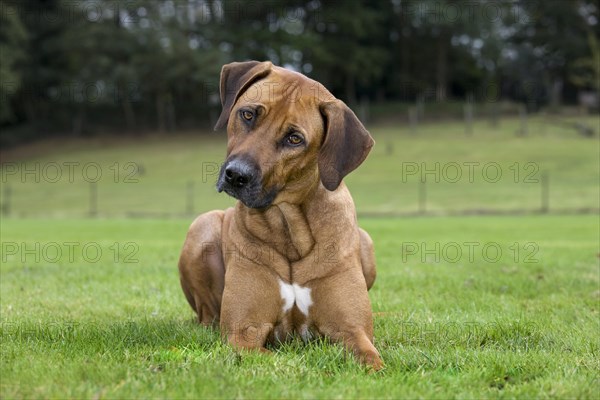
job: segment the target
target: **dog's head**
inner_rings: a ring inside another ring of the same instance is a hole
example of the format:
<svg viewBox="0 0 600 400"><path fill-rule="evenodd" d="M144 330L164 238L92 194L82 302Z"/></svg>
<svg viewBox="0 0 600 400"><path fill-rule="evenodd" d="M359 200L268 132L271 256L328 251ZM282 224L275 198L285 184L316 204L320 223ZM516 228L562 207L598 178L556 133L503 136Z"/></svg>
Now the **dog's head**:
<svg viewBox="0 0 600 400"><path fill-rule="evenodd" d="M264 208L278 201L296 201L321 181L325 188L331 191L336 190L343 178L363 162L374 143L373 139L349 107L329 93L321 84L298 73L274 66L269 62L248 61L228 64L222 68L220 85L222 112L214 129L227 126L228 138L227 157L221 169L217 183L217 189L225 192L252 208Z"/></svg>

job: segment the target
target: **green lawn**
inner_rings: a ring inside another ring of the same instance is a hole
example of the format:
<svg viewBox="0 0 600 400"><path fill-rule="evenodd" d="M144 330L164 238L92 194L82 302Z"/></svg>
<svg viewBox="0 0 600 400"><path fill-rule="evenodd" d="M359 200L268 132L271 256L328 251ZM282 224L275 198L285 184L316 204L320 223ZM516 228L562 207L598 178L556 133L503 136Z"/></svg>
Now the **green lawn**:
<svg viewBox="0 0 600 400"><path fill-rule="evenodd" d="M370 231L376 244L379 276L370 294L375 314L375 341L388 367L380 373L369 374L338 346L322 342L305 345L295 343L277 350L271 355L250 354L239 356L221 342L218 334L198 327L179 287L176 262L189 220L88 220L84 219L6 220L2 221L1 312L1 369L0 398L147 398L151 397L186 398L223 397L252 398L331 398L370 397L447 398L518 397L593 398L600 388L598 233L598 216L531 216L527 217L453 217L382 219L361 219L361 225Z"/></svg>
<svg viewBox="0 0 600 400"><path fill-rule="evenodd" d="M422 124L416 134L411 134L409 128L377 126L370 129L377 143L367 161L346 180L353 193L359 212L366 214L412 213L418 210L418 196L421 177L426 180L426 210L432 212L459 212L465 210L538 210L541 206L541 175L547 171L549 178L549 206L551 211L582 209L599 209L600 151L597 138L585 138L564 127L552 125L539 116L530 118L528 137L514 135L519 128L519 119L504 119L496 130L485 121L476 121L472 138L465 135L463 124L455 122ZM225 156L225 134L221 133L131 138L88 139L52 141L28 148L28 152L4 152L0 171L2 178L2 193L0 206L6 206L7 187L10 192L10 214L17 216L84 217L90 208L90 181L97 180L97 212L102 216L183 214L188 212L188 183L193 182L193 212L199 212L230 205L233 201L215 191L216 173ZM597 117L577 118L597 128Z"/></svg>
<svg viewBox="0 0 600 400"><path fill-rule="evenodd" d="M585 138L539 117L533 117L526 137L517 137L518 119L503 120L496 130L483 121L476 122L474 136L466 137L461 123L423 124L415 135L408 128L372 127L377 145L363 166L346 178L360 214L360 224L370 232L376 244L378 278L370 294L375 314L375 341L387 366L383 371L370 375L338 346L322 341L309 344L293 343L276 350L272 355L248 354L238 355L220 341L219 333L198 327L179 287L176 263L193 213L234 204L232 200L214 189L215 171L224 158L224 134L53 140L2 153L2 207L10 216L1 218L0 279L0 398L375 398L596 398L600 388L600 265L599 226L600 168L598 138ZM388 217L393 214L417 211L421 172L433 171L426 175L427 211L442 213L466 210L539 210L542 172L547 171L550 184L550 211L589 209L597 213L578 215ZM88 219L90 182L98 170L102 174L97 183L98 218ZM193 180L193 210L188 209L186 186ZM172 218L124 218L131 215L167 215ZM597 125L597 118L586 118L588 125ZM455 183L457 170L464 174Z"/></svg>

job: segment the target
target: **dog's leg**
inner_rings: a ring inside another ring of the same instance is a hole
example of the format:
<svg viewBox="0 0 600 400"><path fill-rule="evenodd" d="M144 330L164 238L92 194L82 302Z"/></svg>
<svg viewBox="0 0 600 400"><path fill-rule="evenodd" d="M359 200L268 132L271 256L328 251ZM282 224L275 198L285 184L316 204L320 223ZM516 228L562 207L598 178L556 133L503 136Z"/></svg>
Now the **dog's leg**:
<svg viewBox="0 0 600 400"><path fill-rule="evenodd" d="M371 367L374 371L379 371L385 366L377 350L372 343L367 334L363 331L357 331L355 332L346 332L341 339L345 346L354 353L355 357L363 364Z"/></svg>
<svg viewBox="0 0 600 400"><path fill-rule="evenodd" d="M219 320L224 283L225 272L221 244L221 237L224 212L220 210L209 212L198 216L189 229L182 251L179 262L180 281L184 293L189 303L197 314L198 322L206 326L217 325Z"/></svg>
<svg viewBox="0 0 600 400"><path fill-rule="evenodd" d="M352 270L347 270L342 273L325 278L313 287L314 297L314 302L309 311L309 318L314 318L314 324L319 332L337 342L344 344L347 349L353 352L359 361L375 370L383 369L384 364L377 350L373 344L373 324L371 307L363 276L360 270L357 268Z"/></svg>
<svg viewBox="0 0 600 400"><path fill-rule="evenodd" d="M338 320L340 322L325 324L318 328L321 333L335 341L343 344L348 350L352 352L361 363L368 366L377 371L383 368L384 364L379 353L372 342L372 335L370 327L353 324L347 324L346 321Z"/></svg>
<svg viewBox="0 0 600 400"><path fill-rule="evenodd" d="M362 269L364 275L368 291L372 286L376 277L376 266L374 248L372 239L366 231L360 228L359 227L360 239L360 250Z"/></svg>
<svg viewBox="0 0 600 400"><path fill-rule="evenodd" d="M256 350L265 353L271 352L265 348L265 345L267 338L273 330L273 324L269 323L250 323L248 324L239 326L235 329L231 331L227 331L227 342L237 350Z"/></svg>
<svg viewBox="0 0 600 400"><path fill-rule="evenodd" d="M237 260L236 268L228 270L226 286L223 295L220 326L223 337L227 339L228 343L238 350L245 349L251 349L266 352L265 345L282 313L285 301L279 296L280 286L270 270L262 267L240 256Z"/></svg>

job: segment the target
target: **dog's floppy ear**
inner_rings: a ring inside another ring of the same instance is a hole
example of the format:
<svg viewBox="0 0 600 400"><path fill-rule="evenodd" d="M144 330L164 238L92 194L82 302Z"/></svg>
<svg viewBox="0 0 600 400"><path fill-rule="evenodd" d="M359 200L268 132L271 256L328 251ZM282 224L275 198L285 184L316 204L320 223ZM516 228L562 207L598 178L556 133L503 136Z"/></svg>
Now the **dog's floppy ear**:
<svg viewBox="0 0 600 400"><path fill-rule="evenodd" d="M222 106L222 111L214 129L217 130L226 126L233 106L238 99L249 86L256 81L263 78L269 74L272 68L272 62L245 61L247 62L234 62L223 66L221 71L220 80L220 95Z"/></svg>
<svg viewBox="0 0 600 400"><path fill-rule="evenodd" d="M320 178L326 189L333 191L337 188L344 177L360 165L367 156L375 141L351 109L340 100L320 103L320 111L323 116L325 124L325 137L318 158L318 163Z"/></svg>

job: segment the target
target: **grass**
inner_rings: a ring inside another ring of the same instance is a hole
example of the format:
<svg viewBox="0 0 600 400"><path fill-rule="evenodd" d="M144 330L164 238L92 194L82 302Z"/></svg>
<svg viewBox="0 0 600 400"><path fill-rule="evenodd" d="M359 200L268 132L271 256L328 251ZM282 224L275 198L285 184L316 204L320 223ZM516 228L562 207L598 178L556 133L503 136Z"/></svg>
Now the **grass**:
<svg viewBox="0 0 600 400"><path fill-rule="evenodd" d="M600 388L600 288L598 215L556 215L396 218L360 217L360 224L370 232L376 244L378 279L370 294L374 312L376 344L387 365L383 371L371 375L339 346L323 340L305 345L296 341L279 348L271 355L237 354L223 344L217 332L198 327L180 289L176 265L190 219L185 186L193 179L194 212L226 207L233 201L215 191L213 168L221 163L225 149L223 135L53 140L2 153L2 195L10 188L10 217L3 217L0 229L0 398L557 398L596 398ZM439 183L431 173L426 182L428 210L446 212L484 208L504 210L540 208L541 171L550 173L550 210L598 209L600 169L598 138L586 139L537 117L531 119L528 137L514 136L520 121L508 118L494 131L483 121L476 122L474 136L466 137L460 123L422 124L415 136L406 128L378 126L371 129L378 143L366 163L346 179L362 215L416 211L420 172L441 166ZM498 163L503 176L494 184L477 168L472 182L465 177L453 184L441 171L456 162L467 175L466 163ZM99 218L87 219L90 186L82 169L93 162L103 174L97 185ZM169 214L172 218L124 219L132 211L147 215ZM61 179L51 183L52 174L53 163L63 167ZM35 175L20 173L38 168L41 179L36 183ZM130 161L143 167L130 176ZM64 163L73 162L73 182ZM412 175L405 169L416 165L419 170ZM524 179L529 172L538 183ZM514 180L516 162L520 179Z"/></svg>
<svg viewBox="0 0 600 400"><path fill-rule="evenodd" d="M0 394L2 398L146 398L150 397L187 398L224 397L249 398L347 398L352 397L413 398L552 397L593 398L599 389L599 330L598 222L589 216L531 216L527 217L454 217L391 219L361 219L361 225L371 232L377 246L379 280L370 293L374 310L376 343L388 367L378 374L369 374L338 346L322 341L307 345L292 343L276 350L274 355L246 354L239 356L221 342L218 333L197 326L179 287L176 264L188 220L162 220L4 220L2 224L3 259L0 280L2 341ZM456 254L440 249L477 242L472 258L466 251L457 259ZM492 243L502 249L501 257L479 251ZM81 251L88 243L98 243L102 256ZM133 242L138 252L120 252L115 263L115 250ZM69 242L78 243L72 256L64 250ZM63 247L62 258L49 249ZM534 250L514 252L534 243ZM7 243L16 243L19 249L7 248ZM32 251L39 242L40 251ZM415 242L420 250L411 250Z"/></svg>
<svg viewBox="0 0 600 400"><path fill-rule="evenodd" d="M599 209L600 151L597 138L586 139L563 127L545 122L544 117L530 118L529 136L522 138L514 134L519 128L519 119L504 119L497 129L491 129L486 121L476 121L472 138L464 135L464 125L456 122L423 124L414 136L408 128L378 126L371 129L377 144L366 162L346 180L356 200L359 211L366 214L391 214L417 212L421 178L426 180L426 207L428 211L445 213L484 209L537 211L541 208L542 176L546 172L549 177L549 206L551 211L586 209ZM7 187L10 192L10 213L17 216L84 217L90 210L90 182L100 173L97 184L97 210L99 215L117 217L135 213L144 215L189 214L226 206L234 203L215 191L216 173L225 155L225 139L223 134L213 133L171 137L151 136L140 138L103 138L55 142L29 147L29 154L17 151L3 153L1 170L3 191L0 206L6 207ZM596 117L579 118L591 126L599 126ZM193 200L189 196L189 182L193 182Z"/></svg>

